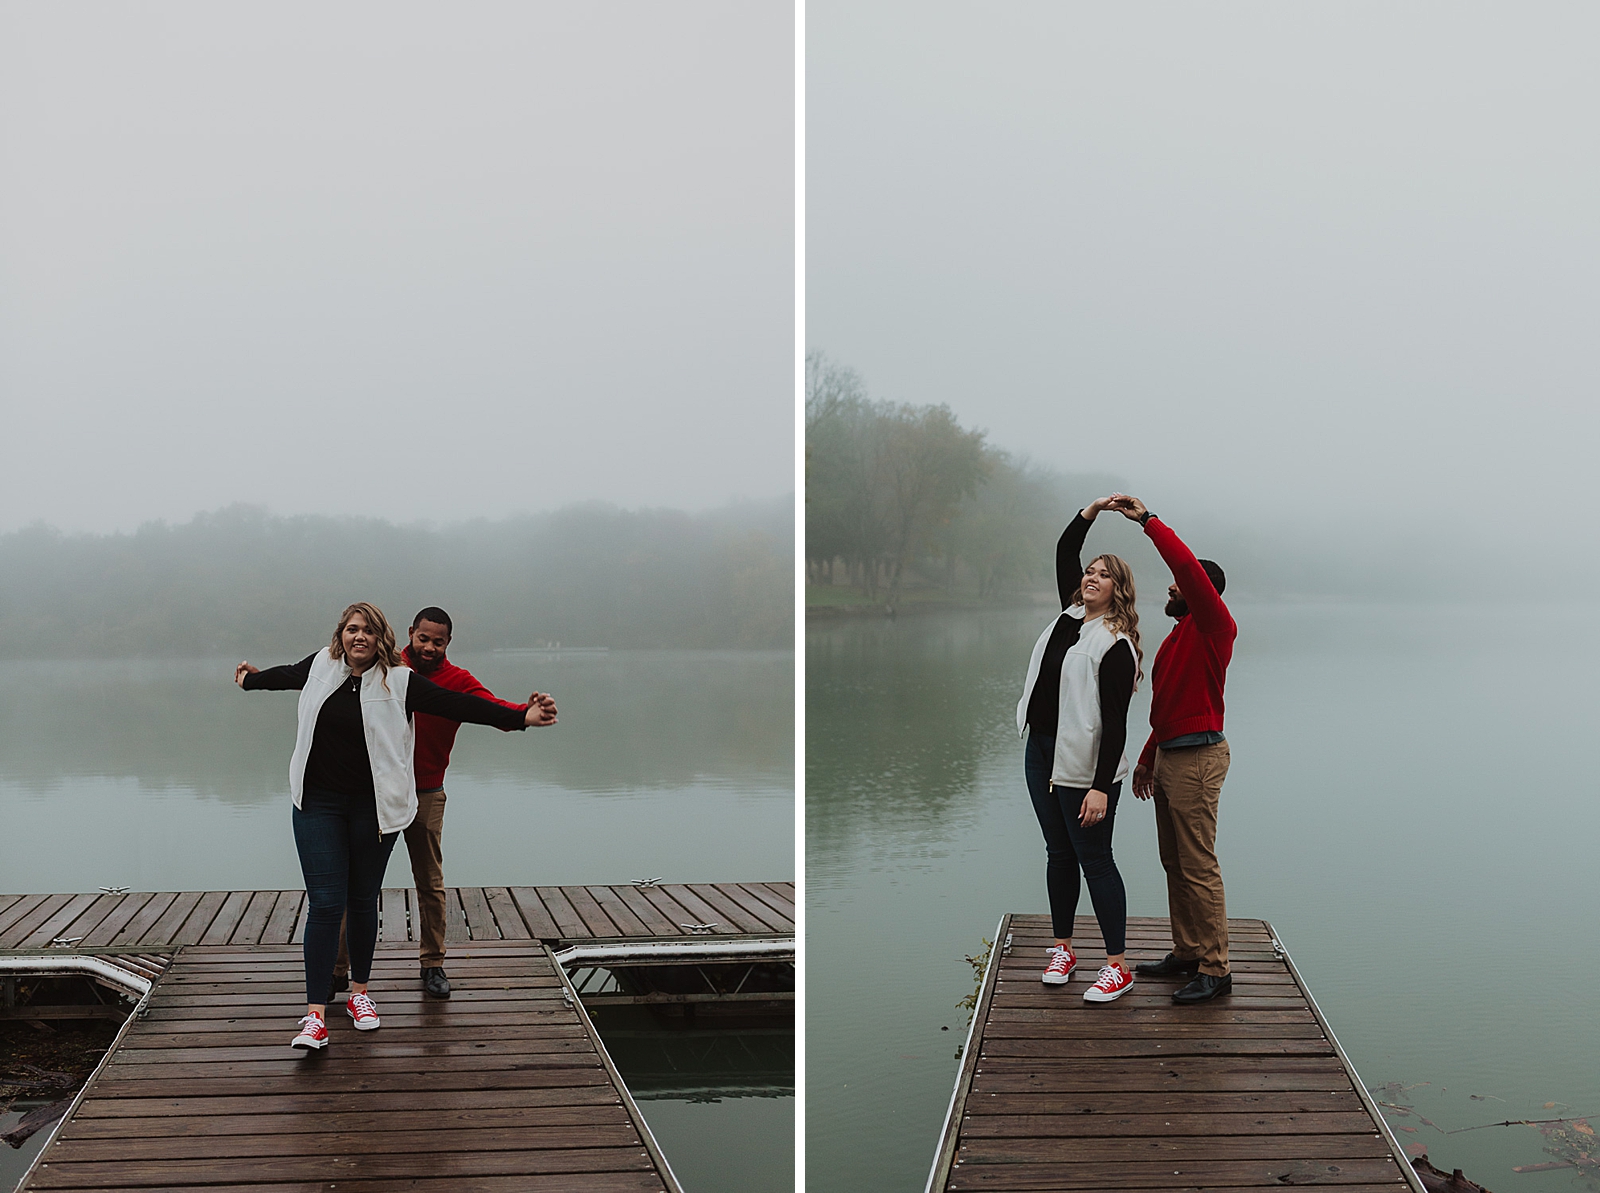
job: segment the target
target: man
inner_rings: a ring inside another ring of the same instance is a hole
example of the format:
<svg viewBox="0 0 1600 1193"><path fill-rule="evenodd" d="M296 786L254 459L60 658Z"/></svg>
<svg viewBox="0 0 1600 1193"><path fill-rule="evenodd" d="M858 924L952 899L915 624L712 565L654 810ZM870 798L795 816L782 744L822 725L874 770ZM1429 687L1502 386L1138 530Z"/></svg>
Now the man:
<svg viewBox="0 0 1600 1193"><path fill-rule="evenodd" d="M427 996L448 1000L451 990L443 965L445 954L445 889L442 871L442 829L446 799L443 780L460 723L420 712L415 715L414 769L417 786L418 812L412 823L404 831L417 895L422 987ZM468 671L449 662L445 654L454 628L450 616L440 608L432 605L418 612L409 631L409 644L401 653L405 664L440 687L477 696L514 708L523 707L497 698ZM347 983L348 959L342 932L339 952L332 992L341 992ZM553 721L557 709L551 697L534 691L528 703L544 706Z"/></svg>
<svg viewBox="0 0 1600 1193"><path fill-rule="evenodd" d="M1135 969L1140 976L1192 979L1171 996L1176 1004L1199 1004L1231 991L1225 895L1215 848L1220 791L1231 761L1223 731L1224 683L1238 629L1221 597L1226 582L1223 570L1211 560L1201 560L1138 499L1117 493L1115 508L1140 524L1174 575L1165 612L1177 622L1159 648L1152 667L1151 733L1132 775L1132 790L1139 800L1154 798L1160 857L1167 879L1173 948L1162 961L1141 963Z"/></svg>

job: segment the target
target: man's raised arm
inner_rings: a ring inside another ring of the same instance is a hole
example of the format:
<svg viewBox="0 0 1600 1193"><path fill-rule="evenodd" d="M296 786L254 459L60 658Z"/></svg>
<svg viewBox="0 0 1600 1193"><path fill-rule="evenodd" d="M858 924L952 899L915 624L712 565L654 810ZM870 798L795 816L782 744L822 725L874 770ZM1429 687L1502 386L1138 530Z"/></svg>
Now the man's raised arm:
<svg viewBox="0 0 1600 1193"><path fill-rule="evenodd" d="M1231 631L1235 626L1224 602L1198 559L1173 530L1147 509L1140 499L1119 494L1116 508L1131 520L1138 521L1172 572L1197 629L1206 634Z"/></svg>

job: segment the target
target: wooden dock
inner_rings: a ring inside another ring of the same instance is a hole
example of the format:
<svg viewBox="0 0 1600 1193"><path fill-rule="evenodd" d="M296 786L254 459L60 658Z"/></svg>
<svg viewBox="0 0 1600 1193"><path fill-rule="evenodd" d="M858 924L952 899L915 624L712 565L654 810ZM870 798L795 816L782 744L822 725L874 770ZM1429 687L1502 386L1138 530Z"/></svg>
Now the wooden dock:
<svg viewBox="0 0 1600 1193"><path fill-rule="evenodd" d="M77 958L110 963L153 984L19 1187L26 1190L180 1189L264 1193L424 1191L679 1192L679 1186L609 1055L558 952L583 954L585 966L625 965L670 973L674 947L691 950L695 974L733 965L745 946L758 954L738 980L786 966L790 981L760 997L792 1001L794 887L786 883L663 884L649 881L625 886L450 888L446 962L454 992L448 1001L425 999L418 986L412 891L384 890L372 986L384 1025L373 1033L357 1033L336 1007L329 1010L330 1045L320 1053L296 1054L287 1043L304 1005L301 891L126 893L0 896L0 955L21 966ZM729 994L711 977L708 992L636 998L751 998L742 990ZM49 1018L74 1018L72 1007L51 1007ZM14 1018L37 1017L41 1008L17 1006Z"/></svg>
<svg viewBox="0 0 1600 1193"><path fill-rule="evenodd" d="M446 941L535 940L556 944L609 940L794 936L795 910L793 883L645 884L526 887L447 887ZM303 939L305 894L298 890L0 895L0 950L32 950L52 947L160 951L179 946L298 944ZM415 891L390 887L381 893L380 942L417 940Z"/></svg>
<svg viewBox="0 0 1600 1193"><path fill-rule="evenodd" d="M1079 917L1074 940L1081 962L1068 987L1047 987L1039 981L1052 937L1048 915L1005 915L1000 924L927 1190L1280 1189L1287 1185L1339 1186L1345 1193L1422 1191L1422 1187L1267 921L1230 920L1233 993L1201 1006L1177 1007L1169 999L1178 982L1142 980L1113 1004L1087 1004L1082 997L1105 953L1094 919ZM1128 963L1161 959L1172 946L1165 918L1129 918Z"/></svg>

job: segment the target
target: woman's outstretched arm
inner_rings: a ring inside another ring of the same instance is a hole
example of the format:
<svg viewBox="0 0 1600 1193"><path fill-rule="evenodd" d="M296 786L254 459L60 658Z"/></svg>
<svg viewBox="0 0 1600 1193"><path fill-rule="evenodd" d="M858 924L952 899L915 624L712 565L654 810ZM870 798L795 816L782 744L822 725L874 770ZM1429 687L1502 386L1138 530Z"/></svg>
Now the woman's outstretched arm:
<svg viewBox="0 0 1600 1193"><path fill-rule="evenodd" d="M1059 594L1062 610L1068 609L1083 577L1082 548L1091 524L1099 512L1110 507L1113 498L1108 497L1095 500L1079 512L1063 531L1056 548L1056 574Z"/></svg>
<svg viewBox="0 0 1600 1193"><path fill-rule="evenodd" d="M316 656L315 652L298 663L278 666L262 670L242 661L236 668L235 681L243 690L302 690L309 677L311 665Z"/></svg>
<svg viewBox="0 0 1600 1193"><path fill-rule="evenodd" d="M555 723L557 709L547 696L529 705L508 705L469 694L450 691L413 672L407 687L406 709L408 714L420 712L459 722L481 724L508 730L522 729L531 726L542 726Z"/></svg>

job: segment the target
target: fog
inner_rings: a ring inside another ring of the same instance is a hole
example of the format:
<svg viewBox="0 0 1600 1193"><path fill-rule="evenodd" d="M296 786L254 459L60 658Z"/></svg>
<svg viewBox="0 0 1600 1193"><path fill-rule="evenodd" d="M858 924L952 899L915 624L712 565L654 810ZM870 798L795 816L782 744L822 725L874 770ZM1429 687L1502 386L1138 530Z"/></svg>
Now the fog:
<svg viewBox="0 0 1600 1193"><path fill-rule="evenodd" d="M245 502L283 514L361 515L402 521L511 516L591 500L702 511L738 497L773 500L794 489L794 25L788 6L717 3L284 4L245 6L159 0L145 4L0 4L0 384L7 466L0 473L0 532L41 520L67 531L114 532Z"/></svg>
<svg viewBox="0 0 1600 1193"><path fill-rule="evenodd" d="M1068 472L1114 473L1180 530L1199 517L1247 522L1284 542L1365 562L1374 588L1395 568L1435 567L1441 584L1475 576L1516 550L1539 550L1538 571L1575 587L1594 571L1579 535L1600 510L1592 464L1600 358L1593 349L1600 267L1600 166L1593 115L1600 107L1600 77L1591 66L1600 15L1592 6L1455 4L965 5L817 0L807 6L807 343L860 372L877 399L948 406L991 444Z"/></svg>

